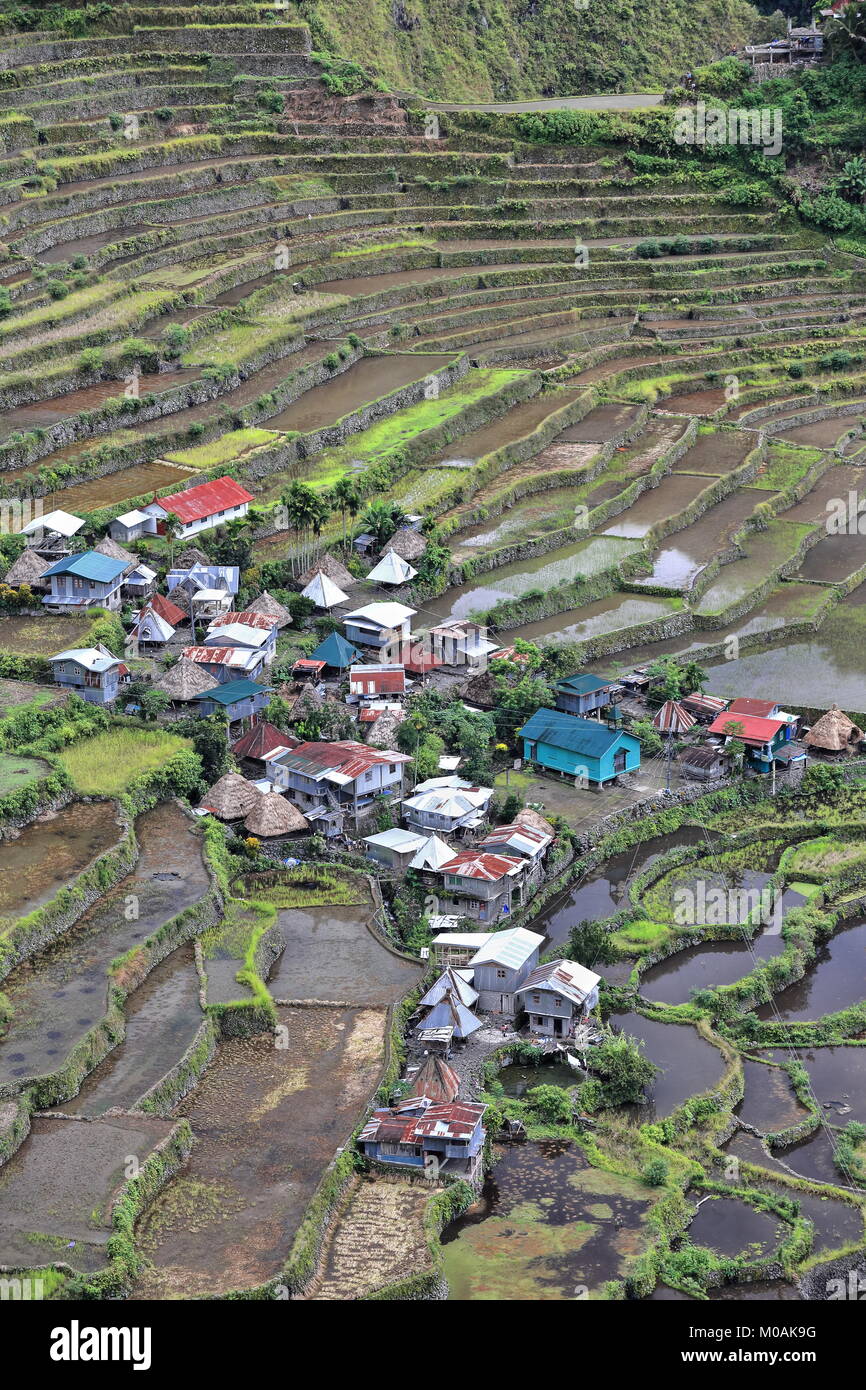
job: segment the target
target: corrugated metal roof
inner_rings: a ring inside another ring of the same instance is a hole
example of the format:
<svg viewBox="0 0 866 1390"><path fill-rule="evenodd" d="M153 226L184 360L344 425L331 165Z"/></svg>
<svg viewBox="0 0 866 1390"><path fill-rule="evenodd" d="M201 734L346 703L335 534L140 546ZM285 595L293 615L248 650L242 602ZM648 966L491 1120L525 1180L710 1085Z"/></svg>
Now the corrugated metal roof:
<svg viewBox="0 0 866 1390"><path fill-rule="evenodd" d="M462 852L440 866L440 872L490 882L498 881L506 876L513 875L523 868L523 862L520 858L481 852L471 849Z"/></svg>
<svg viewBox="0 0 866 1390"><path fill-rule="evenodd" d="M594 758L600 757L621 739L626 738L637 744L637 739L618 729L611 729L599 721L588 719L554 710L543 708L536 711L519 732L520 737Z"/></svg>
<svg viewBox="0 0 866 1390"><path fill-rule="evenodd" d="M600 982L601 977L578 963L570 960L557 960L537 966L527 978L523 986L516 990L518 994L533 990L548 989L579 1005L583 1004Z"/></svg>
<svg viewBox="0 0 866 1390"><path fill-rule="evenodd" d="M126 566L123 562L95 551L88 551L80 554L74 554L56 562L45 571L43 577L68 574L86 579L91 582L110 583L125 571Z"/></svg>
<svg viewBox="0 0 866 1390"><path fill-rule="evenodd" d="M469 963L473 967L482 964L498 964L514 969L519 968L543 943L544 937L521 927L516 927L493 933L489 940L478 950Z"/></svg>
<svg viewBox="0 0 866 1390"><path fill-rule="evenodd" d="M228 475L211 482L204 483L180 493L165 495L154 500L164 511L174 514L184 524L203 519L254 500L253 495Z"/></svg>

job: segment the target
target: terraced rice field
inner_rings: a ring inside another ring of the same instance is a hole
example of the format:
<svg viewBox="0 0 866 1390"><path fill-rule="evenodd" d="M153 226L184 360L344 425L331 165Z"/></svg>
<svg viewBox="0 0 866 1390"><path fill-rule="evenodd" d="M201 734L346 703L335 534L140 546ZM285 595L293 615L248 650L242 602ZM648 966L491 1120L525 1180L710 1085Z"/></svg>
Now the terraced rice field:
<svg viewBox="0 0 866 1390"><path fill-rule="evenodd" d="M243 588L289 587L312 547L337 547L376 499L438 525L447 560L402 596L424 624L484 614L499 641L571 642L605 672L669 652L711 662L734 636L741 654L711 668L710 691L862 709L866 554L856 512L866 454L863 268L779 203L757 173L745 203L672 157L642 174L627 143L541 145L510 121L522 105L491 103L502 122L481 130L470 111L442 101L440 135L427 139L414 105L371 89L358 102L330 90L294 3L272 23L191 27L183 10L161 10L157 26L68 38L29 33L1 39L3 144L0 353L0 471L6 500L38 498L97 527L155 493L231 473L255 495ZM63 1262L70 1292L107 1263L123 1157L177 1144L162 1190L139 1212L132 1238L145 1263L113 1274L112 1292L141 1299L202 1298L276 1287L320 1181L369 1106L386 1066L393 1009L420 978L419 966L390 952L371 926L372 904L336 894L290 910L264 896L218 907L201 839L180 807L168 802L138 817L139 858L54 940L3 970L0 1113L5 1140L21 1094L47 1109L0 1169L0 1264L26 1269ZM841 1125L863 1114L863 919L857 911L829 931L797 978L765 975L789 958L787 937L678 939L672 921L622 922L606 977L631 991L611 1018L659 1068L643 1097L622 1107L607 1135L614 1163L594 1167L574 1142L543 1138L503 1155L483 1196L445 1235L443 1270L454 1299L599 1297L608 1281L627 1281L656 1233L648 1218L662 1191L617 1167L644 1123L666 1122L695 1096L712 1094L698 1148L714 1181L735 1156L747 1180L731 1197L688 1190L690 1239L728 1261L750 1248L767 1276L760 1297L793 1296L772 1261L792 1218L754 1203L754 1191L797 1194L815 1253L863 1246L863 1189L838 1167ZM361 1298L418 1271L429 1255L426 1207L415 1191L349 1184L326 1238L310 1297ZM114 807L101 799L27 828L1 851L13 874L0 906L11 918L41 909L117 835ZM609 919L666 848L691 852L709 829L699 820L599 864L539 921L556 945L584 918ZM123 795L131 778L187 745L154 735L137 762L116 731L58 753L82 796ZM41 658L88 640L88 620L35 615L0 617L0 646L18 658ZM682 1013L693 993L734 988L751 967L775 983L769 998L744 999L724 1039L709 1007ZM315 488L327 512L315 535L287 525L281 498L299 480ZM0 755L0 792L33 781L49 764L8 751ZM819 1104L810 1108L777 1063L789 1056L779 1029L795 1042ZM769 1140L807 1110L812 1129L770 1151ZM672 951L645 971L639 929ZM854 496L855 522L837 534L828 519ZM248 1036L231 1028L239 1010L263 1008ZM599 98L600 109L658 104L649 97ZM358 495L348 517L333 488L348 477ZM728 1117L749 1125L716 1149ZM398 1222L377 1263L370 1245ZM640 242L662 237L660 255L641 256ZM589 249L586 267L575 266L576 238ZM830 1046L816 1021L836 1016Z"/></svg>

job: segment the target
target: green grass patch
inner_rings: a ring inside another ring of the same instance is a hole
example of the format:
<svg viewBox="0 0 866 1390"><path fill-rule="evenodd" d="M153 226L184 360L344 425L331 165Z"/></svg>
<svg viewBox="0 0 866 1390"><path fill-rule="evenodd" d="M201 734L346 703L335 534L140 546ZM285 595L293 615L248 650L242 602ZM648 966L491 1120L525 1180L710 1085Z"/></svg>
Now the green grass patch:
<svg viewBox="0 0 866 1390"><path fill-rule="evenodd" d="M643 954L661 943L671 934L671 927L665 923L646 920L626 924L611 935L611 941L620 953L626 955Z"/></svg>
<svg viewBox="0 0 866 1390"><path fill-rule="evenodd" d="M262 446L279 441L281 436L278 432L260 428L251 427L228 432L209 443L168 453L163 456L167 461L198 469L208 469L234 461Z"/></svg>
<svg viewBox="0 0 866 1390"><path fill-rule="evenodd" d="M45 775L48 769L46 764L37 759L6 753L0 753L0 796L5 796L8 792L16 791Z"/></svg>
<svg viewBox="0 0 866 1390"><path fill-rule="evenodd" d="M767 460L749 487L777 492L783 492L799 483L810 469L822 456L822 450L807 447L803 448L782 444L770 444Z"/></svg>
<svg viewBox="0 0 866 1390"><path fill-rule="evenodd" d="M83 740L65 749L60 756L60 761L70 776L77 790L83 795L117 796L123 792L134 778L156 771L172 756L191 747L190 740L159 730L146 730L135 728L110 728L92 738Z"/></svg>

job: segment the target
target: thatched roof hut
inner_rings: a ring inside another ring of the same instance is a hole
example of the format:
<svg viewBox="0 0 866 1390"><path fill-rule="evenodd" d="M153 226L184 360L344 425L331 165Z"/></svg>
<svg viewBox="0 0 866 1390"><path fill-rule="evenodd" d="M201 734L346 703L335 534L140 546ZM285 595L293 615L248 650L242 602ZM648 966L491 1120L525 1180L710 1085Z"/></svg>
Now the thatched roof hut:
<svg viewBox="0 0 866 1390"><path fill-rule="evenodd" d="M230 772L219 779L202 797L200 806L225 821L239 820L248 815L264 796L256 786L238 773Z"/></svg>
<svg viewBox="0 0 866 1390"><path fill-rule="evenodd" d="M489 669L472 677L461 686L459 692L461 698L471 705L487 710L495 708L499 700L494 685L493 672Z"/></svg>
<svg viewBox="0 0 866 1390"><path fill-rule="evenodd" d="M205 670L203 666L189 660L185 657L181 657L174 666L170 668L153 684L153 688L164 692L172 703L187 703L217 686L219 682Z"/></svg>
<svg viewBox="0 0 866 1390"><path fill-rule="evenodd" d="M324 552L296 581L301 589L307 586L319 571L323 573L339 587L344 590L354 585L356 581L345 566L331 552Z"/></svg>
<svg viewBox="0 0 866 1390"><path fill-rule="evenodd" d="M48 582L43 579L44 572L49 568L51 561L40 557L32 547L27 547L12 564L3 579L4 583L13 588L28 584L31 589L35 589L47 591L50 586Z"/></svg>
<svg viewBox="0 0 866 1390"><path fill-rule="evenodd" d="M211 562L208 556L201 550L194 546L190 546L179 553L172 567L183 570L187 570L197 565L209 566Z"/></svg>
<svg viewBox="0 0 866 1390"><path fill-rule="evenodd" d="M287 609L276 600L266 589L247 605L247 611L254 612L272 618L280 629L286 626L291 622L291 616Z"/></svg>
<svg viewBox="0 0 866 1390"><path fill-rule="evenodd" d="M830 753L837 753L849 751L856 747L864 738L864 732L835 704L816 721L804 739L806 746L813 750Z"/></svg>
<svg viewBox="0 0 866 1390"><path fill-rule="evenodd" d="M303 833L309 830L309 823L300 811L280 793L262 793L244 821L244 826L248 833L259 838L271 839Z"/></svg>
<svg viewBox="0 0 866 1390"><path fill-rule="evenodd" d="M139 560L132 554L119 545L112 537L106 535L95 547L95 551L108 557L123 563L127 570L132 570L139 564Z"/></svg>
<svg viewBox="0 0 866 1390"><path fill-rule="evenodd" d="M521 808L514 817L514 823L522 824L543 834L555 837L556 833L553 825L538 812L530 808Z"/></svg>
<svg viewBox="0 0 866 1390"><path fill-rule="evenodd" d="M371 726L367 742L370 746L383 750L388 750L397 746L395 741L398 727L405 720L405 711L401 708L392 710L385 710L381 712Z"/></svg>
<svg viewBox="0 0 866 1390"><path fill-rule="evenodd" d="M409 527L401 527L394 534L386 548L392 550L399 556L408 562L413 563L424 555L427 548L428 542L423 535Z"/></svg>

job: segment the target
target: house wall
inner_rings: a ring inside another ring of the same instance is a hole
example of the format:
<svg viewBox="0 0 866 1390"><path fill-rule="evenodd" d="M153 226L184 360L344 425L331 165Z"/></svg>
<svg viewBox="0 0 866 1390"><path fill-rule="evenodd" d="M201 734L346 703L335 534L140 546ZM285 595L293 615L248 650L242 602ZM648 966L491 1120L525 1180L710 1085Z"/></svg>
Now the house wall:
<svg viewBox="0 0 866 1390"><path fill-rule="evenodd" d="M112 584L95 582L65 574L50 576L51 591L44 599L45 606L78 609L94 606L100 606L110 610L120 609L121 605L120 591L122 583L121 575Z"/></svg>
<svg viewBox="0 0 866 1390"><path fill-rule="evenodd" d="M590 714L610 703L610 696L608 691L600 691L584 694L565 692L557 690L555 702L556 708L564 712L585 717Z"/></svg>
<svg viewBox="0 0 866 1390"><path fill-rule="evenodd" d="M494 964L483 964L474 967L473 987L479 992L478 1007L483 1010L515 1015L524 1007L521 1001L514 993L524 982L527 977L538 965L538 948L519 969L513 970Z"/></svg>
<svg viewBox="0 0 866 1390"><path fill-rule="evenodd" d="M83 667L70 662L65 664L65 668L58 666L52 668L55 683L59 686L73 690L87 702L101 705L109 703L117 697L119 686L119 675L117 669L93 677L94 684L86 683L87 673Z"/></svg>
<svg viewBox="0 0 866 1390"><path fill-rule="evenodd" d="M638 740L624 734L599 758L563 749L544 742L535 743L527 739L523 739L525 759L570 776L585 775L589 781L597 783L610 780L619 775L615 767L616 752L625 751L626 759L625 772L634 771L640 766L640 748Z"/></svg>

